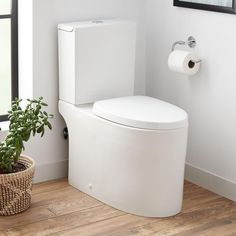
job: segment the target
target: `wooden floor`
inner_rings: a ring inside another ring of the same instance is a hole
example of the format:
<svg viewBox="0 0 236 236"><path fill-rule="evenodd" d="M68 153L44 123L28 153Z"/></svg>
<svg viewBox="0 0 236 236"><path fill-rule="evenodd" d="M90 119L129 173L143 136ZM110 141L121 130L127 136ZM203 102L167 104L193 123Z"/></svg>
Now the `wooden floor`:
<svg viewBox="0 0 236 236"><path fill-rule="evenodd" d="M74 236L146 236L163 235L167 236L171 235L186 236L231 236L236 235L236 203L219 196L190 183L185 184L184 204L182 213L174 217L163 219L144 218L124 213L108 206L90 197L68 185L67 180L60 180L34 185L32 206L29 210L21 214L10 217L0 217L0 236L17 236L26 236L30 235L39 236L47 235L60 236Z"/></svg>

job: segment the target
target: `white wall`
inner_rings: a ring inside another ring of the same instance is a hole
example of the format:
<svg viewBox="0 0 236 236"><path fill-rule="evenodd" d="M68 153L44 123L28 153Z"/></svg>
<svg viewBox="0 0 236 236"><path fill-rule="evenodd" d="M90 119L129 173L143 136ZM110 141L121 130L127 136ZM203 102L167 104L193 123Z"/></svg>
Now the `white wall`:
<svg viewBox="0 0 236 236"><path fill-rule="evenodd" d="M33 22L27 24L27 19L30 21L31 13L26 18L23 13L27 8L26 4L20 6L20 31L20 46L20 64L21 97L34 97L43 96L49 104L49 109L55 116L53 123L54 128L52 132L48 132L44 139L37 138L27 145L26 153L35 158L38 170L37 181L59 177L65 174L67 156L67 143L62 136L62 130L64 122L58 112L57 106L58 96L57 38L57 32L56 27L58 23L96 18L111 18L115 17L131 19L138 23L138 35L136 81L135 89L137 94L143 94L145 90L145 75L147 79L147 94L168 101L185 109L189 115L190 124L189 145L187 157L187 161L190 166L236 183L236 150L235 146L236 134L236 89L236 69L234 56L236 51L236 33L234 29L236 24L236 16L232 15L173 7L172 0L26 0L33 2ZM196 52L202 57L203 61L201 71L195 76L190 78L176 73L170 72L167 66L167 60L173 41L186 39L190 34L197 38ZM26 24L29 28L28 34L34 41L25 38ZM0 140L6 133L0 132ZM33 56L33 70L30 69L32 60ZM19 0L21 4L26 3L25 0ZM144 41L147 35L147 42Z"/></svg>
<svg viewBox="0 0 236 236"><path fill-rule="evenodd" d="M173 7L173 0L147 0L147 94L170 102L183 108L188 112L190 125L189 142L187 157L188 164L197 168L236 183L236 71L236 64L235 60L236 50L236 33L235 29L236 21L236 15L218 13L182 8ZM189 77L172 72L170 72L167 66L167 60L173 42L179 40L185 40L190 35L194 36L197 41L196 51L203 59L201 71L195 76Z"/></svg>
<svg viewBox="0 0 236 236"><path fill-rule="evenodd" d="M26 145L26 149L25 153L31 156L36 160L37 166L36 181L41 181L49 179L61 177L66 174L68 152L67 154L68 143L63 139L62 130L65 127L64 122L58 112L57 104L58 102L58 76L57 53L57 23L91 19L112 18L121 18L130 19L138 23L137 62L135 90L137 94L143 94L145 91L145 43L144 22L145 16L144 12L145 2L141 0L44 0L20 0L19 14L20 18L19 22L20 36L20 92L21 97L36 97L43 96L49 105L48 111L54 114L53 127L53 131L47 133L44 139L36 138ZM33 56L33 71L31 65L32 61ZM31 19L33 14L33 22Z"/></svg>
<svg viewBox="0 0 236 236"><path fill-rule="evenodd" d="M19 40L18 39L19 50L19 94L20 98L25 99L34 97L33 96L33 41L33 4L32 0L19 0L18 3L18 22L19 22L18 26L19 36L18 34Z"/></svg>

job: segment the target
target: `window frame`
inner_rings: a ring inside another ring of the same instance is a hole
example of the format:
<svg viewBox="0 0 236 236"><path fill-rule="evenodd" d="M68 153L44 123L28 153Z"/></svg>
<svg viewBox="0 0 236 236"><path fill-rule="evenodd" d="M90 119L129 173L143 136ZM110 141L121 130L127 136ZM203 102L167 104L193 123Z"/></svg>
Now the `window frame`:
<svg viewBox="0 0 236 236"><path fill-rule="evenodd" d="M178 0L174 0L174 1L173 5L179 7L191 8L201 10L206 10L210 11L226 13L231 14L236 14L236 0L233 0L233 4L232 8L228 7L219 6L206 4L190 2L185 2Z"/></svg>
<svg viewBox="0 0 236 236"><path fill-rule="evenodd" d="M18 44L18 0L10 0L12 1L11 12L10 14L2 15L0 15L0 20L3 19L11 19L11 91L12 97L11 95L12 100L13 100L18 97L19 94L18 89ZM5 115L0 115L0 122L2 121L6 121L8 120L8 116L7 114Z"/></svg>

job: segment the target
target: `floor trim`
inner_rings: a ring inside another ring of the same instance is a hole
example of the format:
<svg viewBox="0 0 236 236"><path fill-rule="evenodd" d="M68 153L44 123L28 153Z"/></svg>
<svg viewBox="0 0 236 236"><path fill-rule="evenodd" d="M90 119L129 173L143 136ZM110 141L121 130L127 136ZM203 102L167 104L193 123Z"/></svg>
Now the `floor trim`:
<svg viewBox="0 0 236 236"><path fill-rule="evenodd" d="M47 181L57 179L63 178L68 176L68 160L63 160L58 162L57 162L39 166L36 166L36 169L34 179L34 183L38 183Z"/></svg>
<svg viewBox="0 0 236 236"><path fill-rule="evenodd" d="M208 190L225 197L232 200L236 202L236 183L216 175L212 173L202 169L194 166L186 162L185 173L185 179ZM36 170L34 179L34 183L38 183L43 182L50 180L58 179L63 178L68 176L68 160L65 160L54 163L51 163L46 165L36 166Z"/></svg>
<svg viewBox="0 0 236 236"><path fill-rule="evenodd" d="M236 201L236 183L233 182L229 180L223 178L207 171L194 166L188 163L187 162L185 169L185 179L193 183L211 191L234 201Z"/></svg>

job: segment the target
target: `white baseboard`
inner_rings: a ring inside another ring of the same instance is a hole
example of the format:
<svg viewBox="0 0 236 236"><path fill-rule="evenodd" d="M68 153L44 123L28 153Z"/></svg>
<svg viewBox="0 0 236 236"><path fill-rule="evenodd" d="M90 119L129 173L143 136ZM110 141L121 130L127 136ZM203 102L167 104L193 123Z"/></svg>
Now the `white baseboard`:
<svg viewBox="0 0 236 236"><path fill-rule="evenodd" d="M68 176L68 160L64 160L62 161L45 165L37 166L36 167L34 179L34 183L38 183L47 181L57 179L63 178Z"/></svg>
<svg viewBox="0 0 236 236"><path fill-rule="evenodd" d="M230 181L207 171L199 168L187 163L186 165L185 172L185 179L193 183L209 190L217 194L225 197L234 201L236 201L236 183Z"/></svg>
<svg viewBox="0 0 236 236"><path fill-rule="evenodd" d="M232 200L236 202L236 183L229 180L223 178L207 171L199 168L187 163L185 169L185 179L208 190L225 197ZM40 166L36 166L35 176L34 179L34 183L44 182L50 180L63 178L68 176L68 160L65 160L58 162Z"/></svg>

